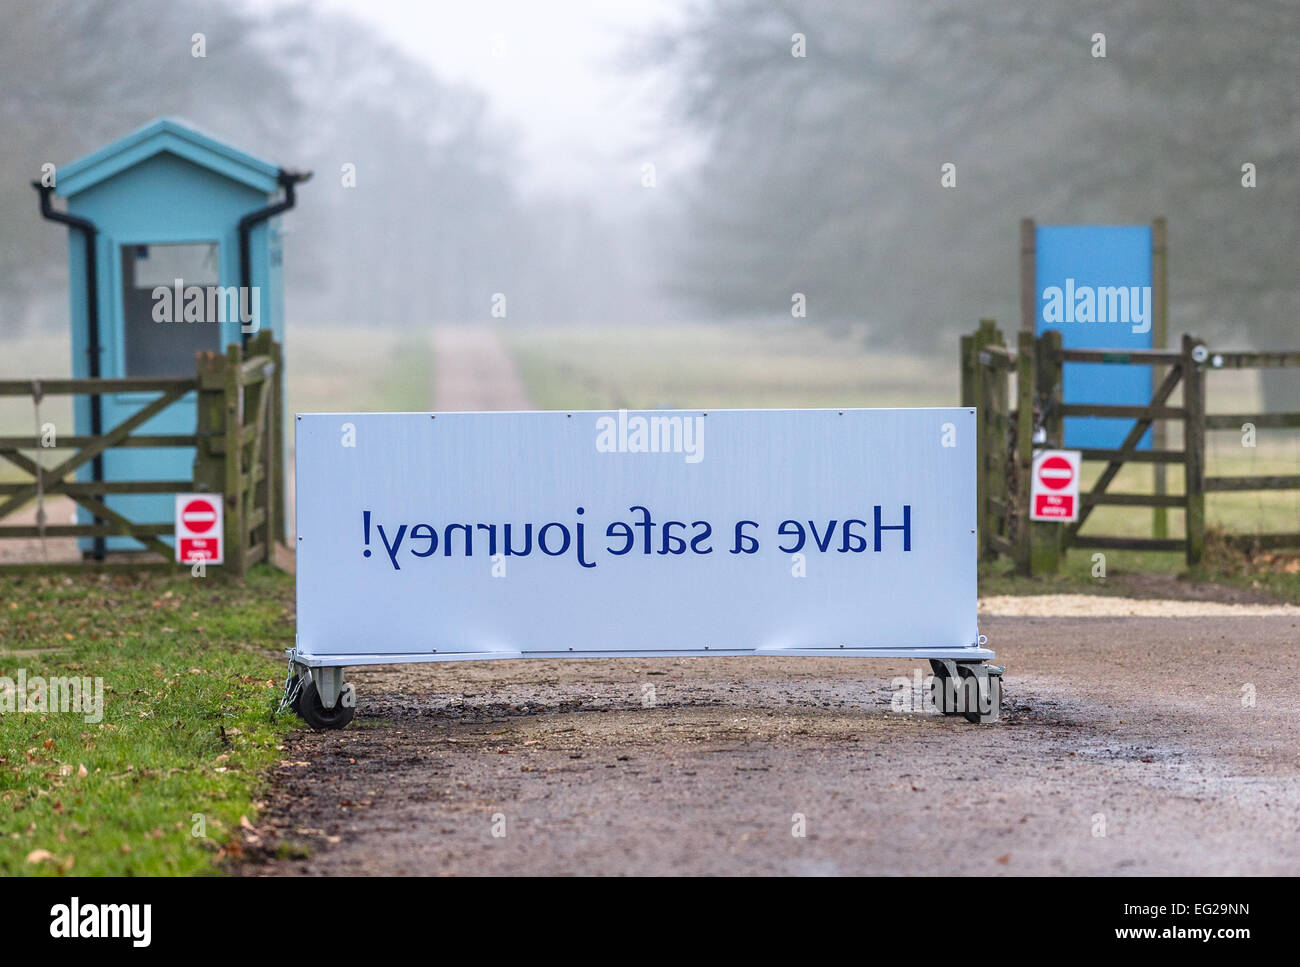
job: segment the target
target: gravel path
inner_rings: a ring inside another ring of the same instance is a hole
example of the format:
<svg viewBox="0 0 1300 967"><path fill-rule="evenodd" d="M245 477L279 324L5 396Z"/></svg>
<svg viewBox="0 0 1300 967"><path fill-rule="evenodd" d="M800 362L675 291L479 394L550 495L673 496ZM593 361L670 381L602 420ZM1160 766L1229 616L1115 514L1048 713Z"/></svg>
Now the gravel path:
<svg viewBox="0 0 1300 967"><path fill-rule="evenodd" d="M987 727L891 708L891 678L929 670L903 662L820 659L697 659L480 662L357 670L358 720L345 732L295 735L274 781L269 821L257 832L270 851L289 842L307 858L247 864L248 874L712 874L925 873L1245 874L1300 873L1300 764L1295 740L1300 682L1295 659L1300 617L984 617L980 625L1008 670L1002 722ZM802 815L807 835L792 836Z"/></svg>
<svg viewBox="0 0 1300 967"><path fill-rule="evenodd" d="M1056 617L1064 618L1091 617L1300 617L1300 607L1294 605L1258 603L1233 603L1213 601L1142 599L1075 594L1056 594L1028 596L987 596L980 599L978 612L982 615Z"/></svg>
<svg viewBox="0 0 1300 967"><path fill-rule="evenodd" d="M21 563L74 563L82 560L77 538L47 537L44 546L39 538L8 538L0 541L0 564ZM75 523L76 504L65 496L54 496L45 499L46 521L47 525ZM37 525L37 504L33 502L3 520L5 525Z"/></svg>

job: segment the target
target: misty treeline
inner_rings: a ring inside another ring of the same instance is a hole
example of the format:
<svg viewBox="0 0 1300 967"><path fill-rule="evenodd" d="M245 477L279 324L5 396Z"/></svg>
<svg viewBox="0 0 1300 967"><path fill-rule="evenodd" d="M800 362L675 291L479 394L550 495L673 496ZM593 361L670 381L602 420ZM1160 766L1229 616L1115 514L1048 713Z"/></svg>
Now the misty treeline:
<svg viewBox="0 0 1300 967"><path fill-rule="evenodd" d="M283 220L290 324L390 327L490 318L494 292L506 294L509 319L601 321L614 305L628 313L625 253L610 241L611 227L594 199L523 196L517 188L518 159L512 131L492 127L481 94L441 82L429 68L396 51L359 24L303 6L257 12L196 0L46 0L6 7L0 47L0 336L37 325L64 329L67 312L66 230L39 219L36 194L30 186L45 162L63 165L160 116L173 116L276 164L314 170L315 178L298 191L298 208ZM342 165L355 164L356 188L343 188ZM204 33L206 57L192 57L192 35Z"/></svg>
<svg viewBox="0 0 1300 967"><path fill-rule="evenodd" d="M1300 217L1300 5L1292 0L1183 0L1171 3L1058 0L710 0L696 4L683 24L639 48L639 60L676 78L675 116L707 140L674 265L677 285L717 313L789 314L792 292L806 293L809 320L866 322L871 342L952 353L956 331L972 329L978 315L996 315L1009 330L1018 327L1018 221L1028 215L1041 223L1146 223L1161 214L1169 220L1170 332L1191 331L1233 346L1300 347ZM940 187L941 165L956 164L957 187ZM1258 188L1242 187L1244 163L1257 165ZM1095 33L1105 34L1105 59L1093 57ZM806 57L792 57L795 33L805 37Z"/></svg>
<svg viewBox="0 0 1300 967"><path fill-rule="evenodd" d="M1168 217L1172 333L1191 331L1234 348L1300 346L1298 175L1300 171L1300 5L1291 0L1145 2L1046 0L698 0L659 34L627 38L634 55L609 85L659 78L666 124L635 147L653 160L657 146L700 159L689 176L660 180L654 219L581 184L566 196L522 191L516 133L490 124L481 95L448 84L356 23L308 7L233 10L199 0L49 1L8 7L0 40L0 330L66 318L66 232L39 220L30 183L44 162L64 163L161 115L176 115L274 162L317 171L285 225L290 323L401 326L489 318L493 293L507 294L510 321L622 322L665 318L678 306L694 319L789 320L793 293L807 296L807 325L858 324L873 346L952 355L955 335L986 314L1018 326L1018 219L1027 214L1044 223L1140 223ZM191 34L205 33L207 58L191 57ZM356 164L357 188L339 184L344 163ZM939 184L944 163L956 164L956 188ZM1257 167L1258 188L1241 187L1246 162ZM803 35L806 57L791 56L795 33ZM1105 34L1106 57L1094 57L1096 33Z"/></svg>

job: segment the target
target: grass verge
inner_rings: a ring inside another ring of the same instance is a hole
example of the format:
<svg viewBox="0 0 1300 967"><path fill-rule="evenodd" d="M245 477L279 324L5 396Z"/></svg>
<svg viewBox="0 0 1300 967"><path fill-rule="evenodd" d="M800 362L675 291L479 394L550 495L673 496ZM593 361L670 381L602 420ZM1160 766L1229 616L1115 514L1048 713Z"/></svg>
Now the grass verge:
<svg viewBox="0 0 1300 967"><path fill-rule="evenodd" d="M1191 578L1182 552L1149 552L1110 550L1104 552L1104 576L1097 575L1098 565L1094 558L1095 551L1075 549L1064 554L1058 575L1030 577L1017 574L1013 563L1006 557L979 565L979 592L982 596L1078 593L1123 596L1133 592L1131 579L1150 574L1176 575L1183 579ZM1207 533L1204 567L1196 579L1246 589L1287 602L1300 604L1300 553L1293 551L1251 551L1232 548L1224 541L1222 531L1212 530Z"/></svg>
<svg viewBox="0 0 1300 967"><path fill-rule="evenodd" d="M198 579L169 572L114 569L0 572L0 690L0 756L0 874L189 875L216 872L216 863L242 853L241 821L254 819L265 774L278 759L282 736L297 720L289 714L272 723L267 712L283 680L282 649L293 644L293 578L261 567L241 586L214 576ZM48 689L43 706L33 698L25 712L17 707L17 679L21 672L33 696L32 678L61 676L102 681L102 716L54 709Z"/></svg>

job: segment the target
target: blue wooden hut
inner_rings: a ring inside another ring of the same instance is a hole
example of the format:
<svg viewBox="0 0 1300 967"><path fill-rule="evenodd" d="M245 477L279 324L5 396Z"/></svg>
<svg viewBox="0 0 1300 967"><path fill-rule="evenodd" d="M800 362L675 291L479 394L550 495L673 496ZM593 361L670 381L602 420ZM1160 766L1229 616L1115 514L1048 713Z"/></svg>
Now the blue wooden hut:
<svg viewBox="0 0 1300 967"><path fill-rule="evenodd" d="M56 171L55 185L38 185L43 216L69 226L73 378L107 378L193 376L197 350L218 350L268 328L282 342L284 329L281 240L275 216L295 205L295 185L311 175L287 170L236 149L174 119L160 119ZM194 453L191 448L117 448L83 469L83 480L190 480ZM94 435L121 422L155 398L155 394L124 392L76 399L76 434ZM173 498L170 494L119 494L105 499L110 508L139 523L171 521ZM194 433L197 404L192 394L139 428L142 434ZM142 549L133 538L81 539L84 552ZM66 198L66 213L53 209L52 194ZM202 288L206 298L185 300L194 285Z"/></svg>

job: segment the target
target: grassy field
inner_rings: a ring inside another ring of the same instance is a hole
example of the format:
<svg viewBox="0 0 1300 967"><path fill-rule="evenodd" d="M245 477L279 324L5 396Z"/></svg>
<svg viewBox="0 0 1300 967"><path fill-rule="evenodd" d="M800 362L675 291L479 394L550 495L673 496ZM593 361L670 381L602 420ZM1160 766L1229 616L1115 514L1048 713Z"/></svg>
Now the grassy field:
<svg viewBox="0 0 1300 967"><path fill-rule="evenodd" d="M286 338L289 412L368 411L420 411L430 409L432 398L432 348L427 334L411 332L375 332L356 330L311 330L292 326Z"/></svg>
<svg viewBox="0 0 1300 967"><path fill-rule="evenodd" d="M941 406L954 404L959 389L955 349L951 365L916 357L867 353L864 334L852 329L835 334L807 325L742 327L714 325L680 326L510 329L505 334L535 405L545 409L592 409L674 407L715 407Z"/></svg>
<svg viewBox="0 0 1300 967"><path fill-rule="evenodd" d="M0 693L4 714L0 715L0 874L192 874L213 871L215 862L242 853L241 821L254 819L265 772L278 760L281 734L298 720L288 713L272 723L268 711L284 680L282 649L294 641L293 578L260 568L240 587L213 575L203 578L125 569L0 573ZM33 678L70 677L102 681L102 720L91 710L59 710L30 698L26 712L19 707L18 681L21 674L33 696Z"/></svg>

